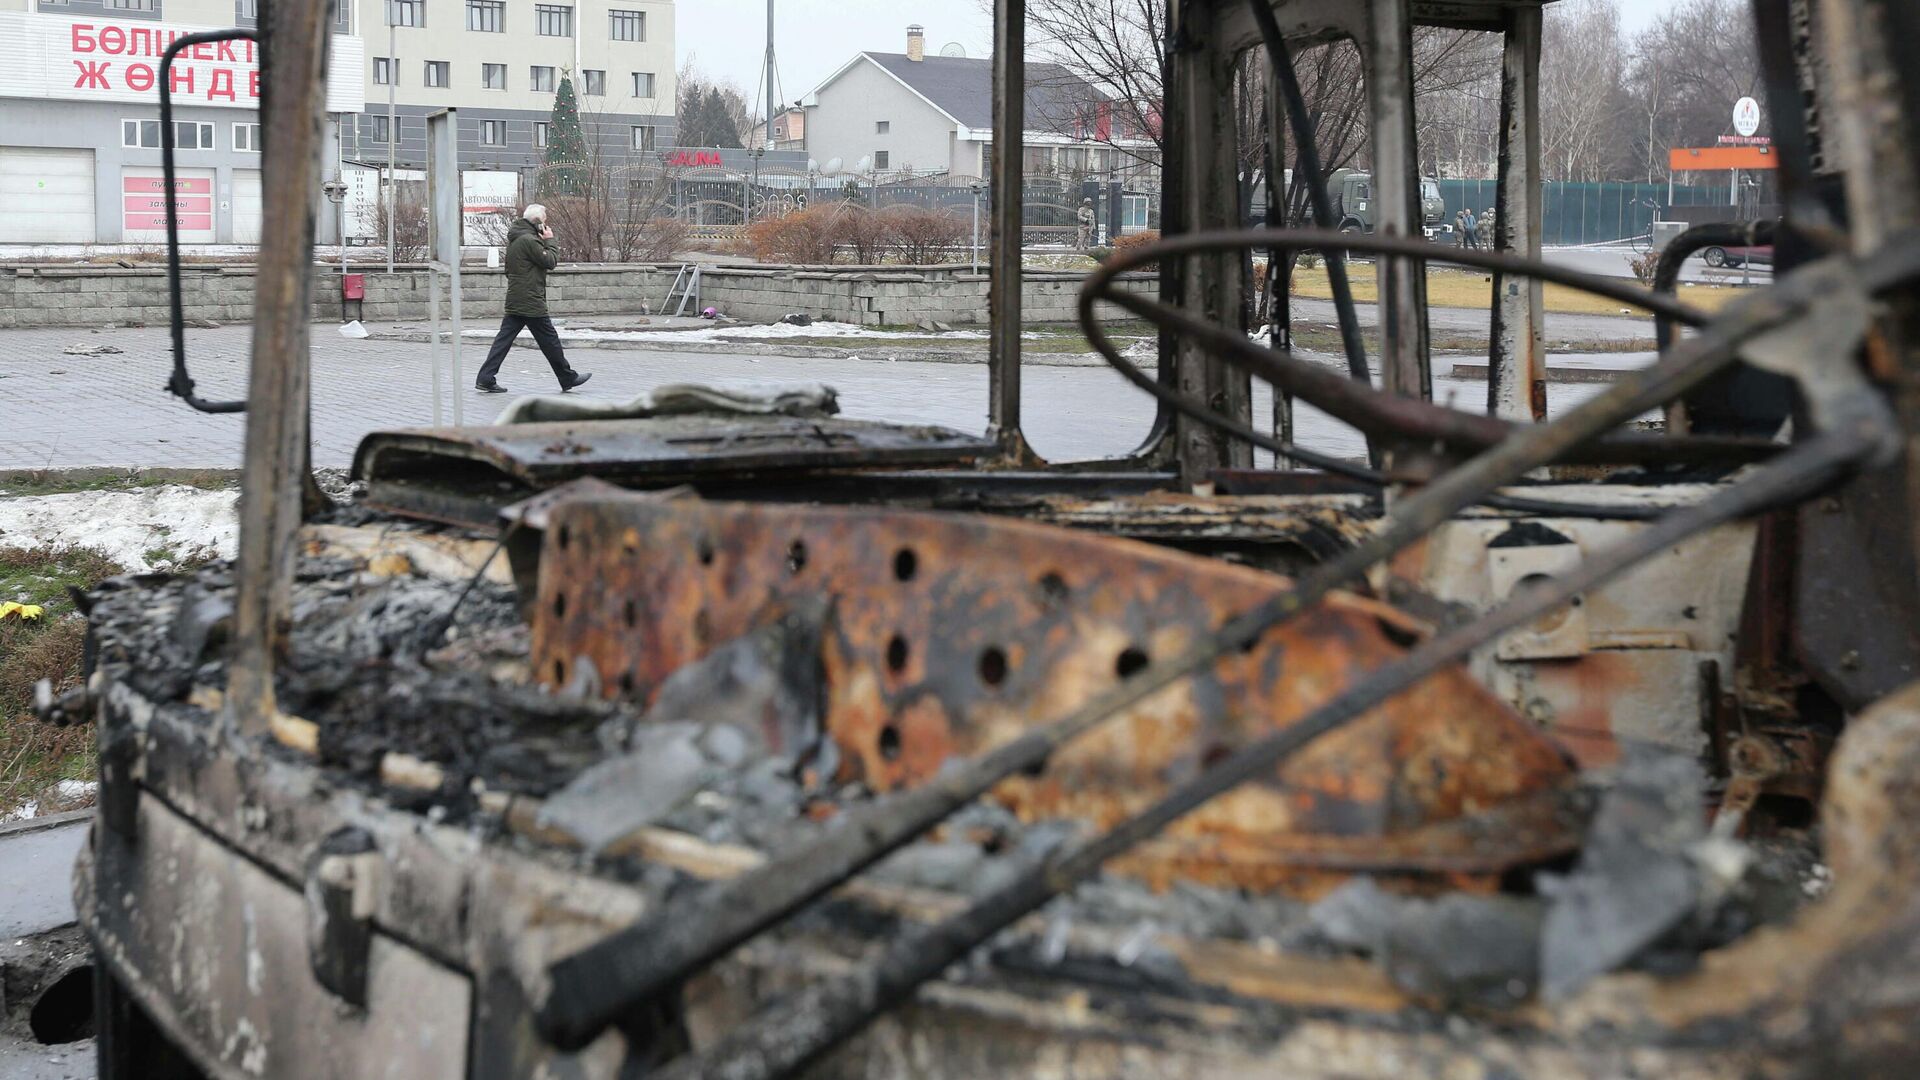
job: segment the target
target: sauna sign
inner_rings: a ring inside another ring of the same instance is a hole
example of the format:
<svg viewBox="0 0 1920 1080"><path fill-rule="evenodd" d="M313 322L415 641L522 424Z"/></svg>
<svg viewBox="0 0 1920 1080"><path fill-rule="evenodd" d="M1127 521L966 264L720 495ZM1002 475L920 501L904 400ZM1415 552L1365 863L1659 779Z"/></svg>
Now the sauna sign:
<svg viewBox="0 0 1920 1080"><path fill-rule="evenodd" d="M669 167L721 167L723 163L722 155L718 151L710 150L677 150L663 153L664 164Z"/></svg>
<svg viewBox="0 0 1920 1080"><path fill-rule="evenodd" d="M208 231L213 229L213 181L211 177L175 177L170 200L165 177L160 176L125 176L123 180L123 229L128 232L164 231L167 227L167 207L171 201L182 232Z"/></svg>

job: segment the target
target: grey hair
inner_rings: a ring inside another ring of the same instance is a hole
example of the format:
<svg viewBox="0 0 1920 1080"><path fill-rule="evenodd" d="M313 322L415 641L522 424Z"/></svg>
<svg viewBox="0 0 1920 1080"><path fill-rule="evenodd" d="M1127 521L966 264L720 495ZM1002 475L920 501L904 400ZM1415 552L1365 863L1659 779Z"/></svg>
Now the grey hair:
<svg viewBox="0 0 1920 1080"><path fill-rule="evenodd" d="M535 224L545 224L547 215L547 211L543 204L530 204L523 210L523 218Z"/></svg>

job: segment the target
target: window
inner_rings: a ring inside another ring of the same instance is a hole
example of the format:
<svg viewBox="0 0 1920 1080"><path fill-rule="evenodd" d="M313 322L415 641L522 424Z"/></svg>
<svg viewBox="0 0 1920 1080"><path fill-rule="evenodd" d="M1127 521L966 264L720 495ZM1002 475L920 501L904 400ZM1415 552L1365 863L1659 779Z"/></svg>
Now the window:
<svg viewBox="0 0 1920 1080"><path fill-rule="evenodd" d="M506 64L482 63L482 89L497 90L506 90Z"/></svg>
<svg viewBox="0 0 1920 1080"><path fill-rule="evenodd" d="M258 0L236 0L235 5L236 20L243 23L257 22L258 14Z"/></svg>
<svg viewBox="0 0 1920 1080"><path fill-rule="evenodd" d="M1141 194L1125 194L1122 198L1122 231L1146 229L1150 227L1150 211L1151 201L1149 196Z"/></svg>
<svg viewBox="0 0 1920 1080"><path fill-rule="evenodd" d="M650 151L655 149L655 128L651 126L633 126L631 130L632 136L631 149L642 150Z"/></svg>
<svg viewBox="0 0 1920 1080"><path fill-rule="evenodd" d="M375 57L373 61L373 80L376 85L388 85L395 82L394 76L396 70L393 58Z"/></svg>
<svg viewBox="0 0 1920 1080"><path fill-rule="evenodd" d="M549 129L549 121L535 121L533 125L533 144L535 148L542 149L548 147Z"/></svg>
<svg viewBox="0 0 1920 1080"><path fill-rule="evenodd" d="M600 96L605 96L606 71L587 69L583 71L584 81L584 91L585 95Z"/></svg>
<svg viewBox="0 0 1920 1080"><path fill-rule="evenodd" d="M635 72L632 77L633 85L633 96L637 98L648 99L655 97L655 74L648 72Z"/></svg>
<svg viewBox="0 0 1920 1080"><path fill-rule="evenodd" d="M107 0L105 7L109 10L139 11L148 12L155 11L155 0Z"/></svg>
<svg viewBox="0 0 1920 1080"><path fill-rule="evenodd" d="M484 146L504 146L506 142L506 131L507 123L503 120L482 120L479 125L480 143Z"/></svg>
<svg viewBox="0 0 1920 1080"><path fill-rule="evenodd" d="M1023 155L1023 173L1030 175L1044 175L1053 172L1052 148L1047 147L1025 147Z"/></svg>
<svg viewBox="0 0 1920 1080"><path fill-rule="evenodd" d="M388 25L404 27L424 27L424 0L386 0L386 20Z"/></svg>
<svg viewBox="0 0 1920 1080"><path fill-rule="evenodd" d="M890 133L890 121L880 121L876 123L876 134L885 135Z"/></svg>
<svg viewBox="0 0 1920 1080"><path fill-rule="evenodd" d="M234 123L233 128L233 150L240 152L261 152L261 125L257 123Z"/></svg>
<svg viewBox="0 0 1920 1080"><path fill-rule="evenodd" d="M533 91L551 93L555 91L555 68L551 66L536 66L530 66L530 83L529 88Z"/></svg>
<svg viewBox="0 0 1920 1080"><path fill-rule="evenodd" d="M889 169L889 152L885 151L876 151L873 156L873 167L875 171Z"/></svg>
<svg viewBox="0 0 1920 1080"><path fill-rule="evenodd" d="M178 149L215 149L214 124L182 121L175 121L174 145ZM156 120L123 120L123 147L157 149L161 148L161 123Z"/></svg>
<svg viewBox="0 0 1920 1080"><path fill-rule="evenodd" d="M369 139L372 143L386 144L389 140L388 116L371 116L364 118L371 121Z"/></svg>
<svg viewBox="0 0 1920 1080"><path fill-rule="evenodd" d="M645 13L638 11L613 10L609 12L610 22L609 39L619 41L645 41Z"/></svg>
<svg viewBox="0 0 1920 1080"><path fill-rule="evenodd" d="M467 27L468 31L504 33L505 0L467 0Z"/></svg>
<svg viewBox="0 0 1920 1080"><path fill-rule="evenodd" d="M572 37L572 6L540 4L535 4L536 32L542 36Z"/></svg>
<svg viewBox="0 0 1920 1080"><path fill-rule="evenodd" d="M424 86L444 89L450 85L450 63L446 61L425 61Z"/></svg>

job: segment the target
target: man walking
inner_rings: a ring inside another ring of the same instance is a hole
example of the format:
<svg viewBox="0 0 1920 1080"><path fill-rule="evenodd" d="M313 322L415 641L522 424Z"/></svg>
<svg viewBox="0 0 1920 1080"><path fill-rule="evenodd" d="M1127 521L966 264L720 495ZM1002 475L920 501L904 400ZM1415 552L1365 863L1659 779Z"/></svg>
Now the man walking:
<svg viewBox="0 0 1920 1080"><path fill-rule="evenodd" d="M509 227L505 261L508 284L503 321L487 357L477 375L476 388L483 393L501 393L507 390L496 381L497 374L515 338L523 327L530 329L564 393L586 383L592 375L574 372L567 361L546 304L546 276L558 264L558 246L546 221L546 207L533 203Z"/></svg>

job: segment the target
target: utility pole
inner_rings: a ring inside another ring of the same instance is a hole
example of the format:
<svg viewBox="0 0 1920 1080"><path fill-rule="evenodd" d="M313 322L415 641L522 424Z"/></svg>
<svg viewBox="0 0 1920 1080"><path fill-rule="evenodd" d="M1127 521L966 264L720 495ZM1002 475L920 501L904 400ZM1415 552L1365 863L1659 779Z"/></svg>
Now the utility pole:
<svg viewBox="0 0 1920 1080"><path fill-rule="evenodd" d="M766 117L764 138L754 157L754 188L758 189L760 182L760 163L766 152L772 148L775 104L775 36L774 21L775 7L774 0L767 0L767 33L764 63L766 83ZM744 216L751 221L752 193L749 193Z"/></svg>
<svg viewBox="0 0 1920 1080"><path fill-rule="evenodd" d="M389 124L387 134L388 156L385 197L387 202L386 231L387 274L394 274L395 219L397 212L397 187L395 179L396 149L399 134L396 121L395 97L398 74L398 68L395 44L396 38L392 0L385 0L384 7L389 32L388 67L388 103L387 116Z"/></svg>

